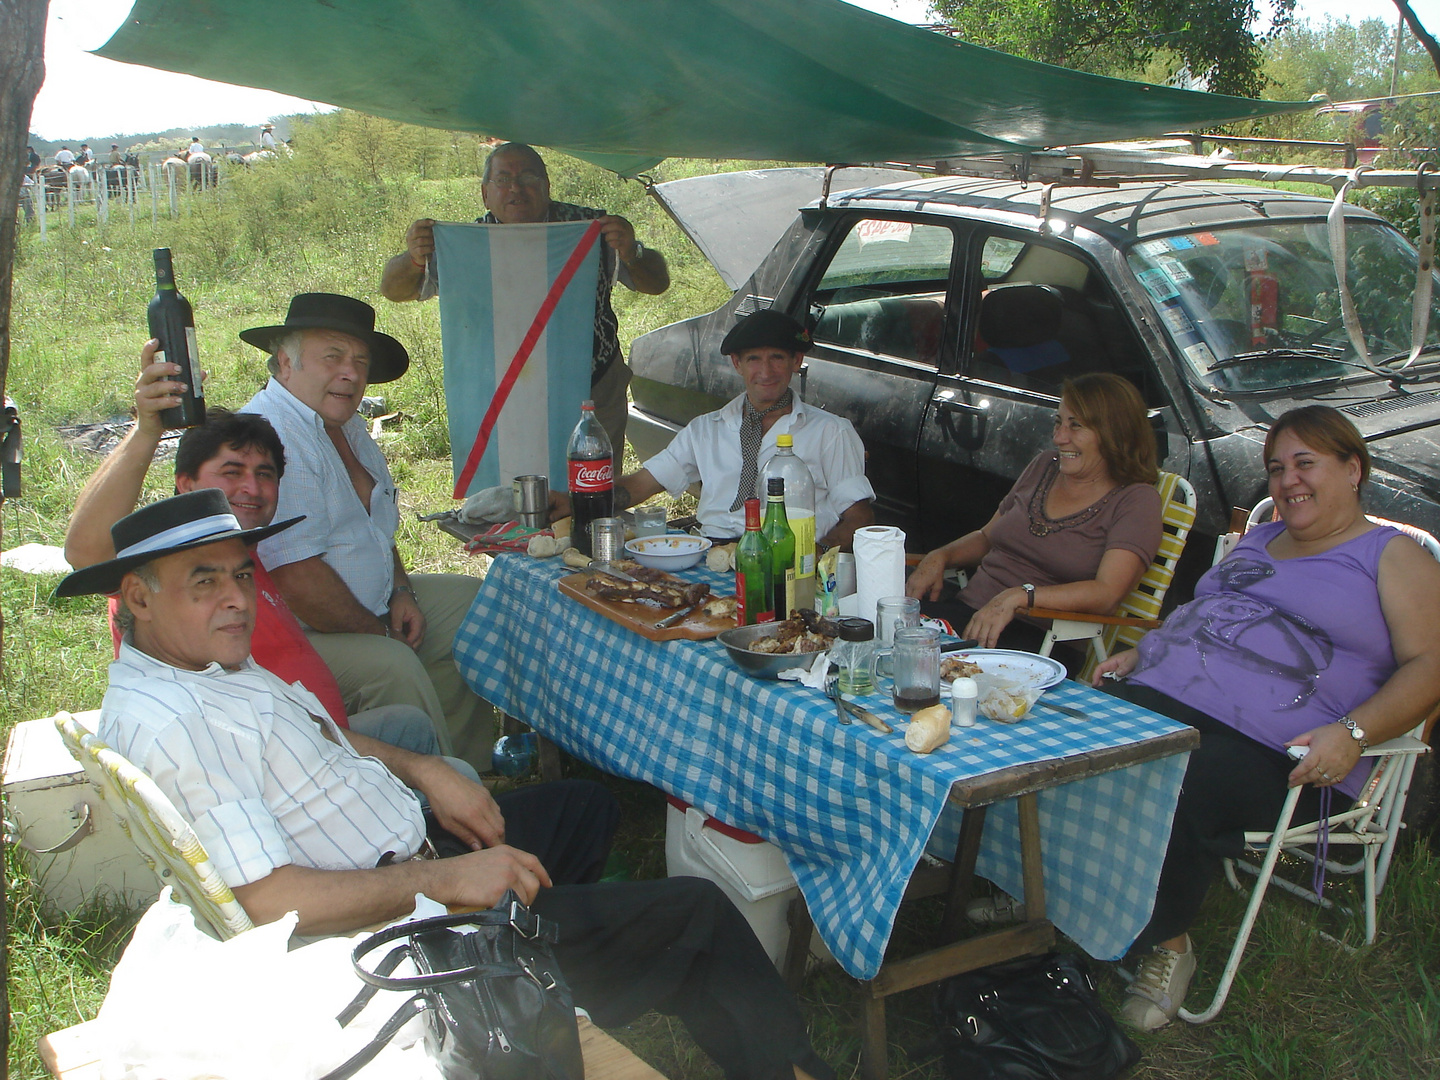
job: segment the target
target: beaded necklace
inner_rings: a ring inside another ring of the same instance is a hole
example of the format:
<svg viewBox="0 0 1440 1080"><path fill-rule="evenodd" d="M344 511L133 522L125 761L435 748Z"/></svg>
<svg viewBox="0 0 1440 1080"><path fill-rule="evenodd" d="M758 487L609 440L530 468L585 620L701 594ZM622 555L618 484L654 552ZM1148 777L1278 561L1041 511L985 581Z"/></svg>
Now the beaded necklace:
<svg viewBox="0 0 1440 1080"><path fill-rule="evenodd" d="M1059 473L1058 458L1052 460L1043 479L1031 495L1028 506L1028 512L1030 519L1029 530L1032 535L1041 537L1081 525L1091 520L1099 514L1115 491L1119 490L1119 485L1114 486L1096 502L1082 510L1058 519L1052 519L1045 512L1045 503Z"/></svg>

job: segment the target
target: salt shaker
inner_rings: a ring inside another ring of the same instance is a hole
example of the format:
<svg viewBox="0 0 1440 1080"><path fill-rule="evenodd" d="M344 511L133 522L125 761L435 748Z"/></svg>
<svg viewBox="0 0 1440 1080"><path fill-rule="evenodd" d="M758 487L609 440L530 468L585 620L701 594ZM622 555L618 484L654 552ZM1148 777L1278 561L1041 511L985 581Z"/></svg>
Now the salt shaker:
<svg viewBox="0 0 1440 1080"><path fill-rule="evenodd" d="M951 683L952 713L952 722L955 726L964 727L974 726L976 722L978 688L974 678L958 677Z"/></svg>

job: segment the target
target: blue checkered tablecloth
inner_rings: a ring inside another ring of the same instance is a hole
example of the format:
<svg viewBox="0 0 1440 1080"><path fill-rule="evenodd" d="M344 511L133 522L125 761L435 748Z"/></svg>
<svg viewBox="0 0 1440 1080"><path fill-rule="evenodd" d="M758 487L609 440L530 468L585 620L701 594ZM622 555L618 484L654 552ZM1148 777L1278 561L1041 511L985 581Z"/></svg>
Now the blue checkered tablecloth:
<svg viewBox="0 0 1440 1080"><path fill-rule="evenodd" d="M556 561L509 554L495 561L455 641L456 662L475 692L538 730L576 756L616 775L642 780L781 847L825 943L848 973L860 979L876 976L907 881L923 852L953 858L961 813L946 803L951 784L1005 767L1110 748L1177 730L1182 725L1068 680L1042 698L1086 711L1088 724L1038 707L1026 721L1010 727L982 720L972 729L956 729L950 743L929 755L913 755L903 744L903 717L879 694L865 703L898 728L886 736L862 724L839 726L833 705L820 690L749 677L734 666L719 642L650 642L559 593L554 582L573 571ZM1047 913L1056 926L1097 959L1122 956L1148 919L1187 753L1043 790L1039 797ZM1023 892L1014 800L990 808L977 871L1014 895ZM698 569L683 576L708 581L719 594L731 592L730 578Z"/></svg>

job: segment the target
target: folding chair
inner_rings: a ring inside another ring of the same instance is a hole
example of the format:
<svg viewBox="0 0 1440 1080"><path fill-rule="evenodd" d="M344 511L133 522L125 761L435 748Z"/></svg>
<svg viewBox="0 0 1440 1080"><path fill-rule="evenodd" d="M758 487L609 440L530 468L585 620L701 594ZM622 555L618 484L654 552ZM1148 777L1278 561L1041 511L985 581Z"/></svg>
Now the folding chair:
<svg viewBox="0 0 1440 1080"><path fill-rule="evenodd" d="M1125 597L1112 615L1096 615L1038 607L1027 613L1033 617L1053 620L1040 649L1041 655L1049 656L1058 641L1090 641L1086 661L1079 675L1080 682L1088 682L1096 665L1106 659L1118 647L1133 647L1144 633L1159 626L1159 613L1195 518L1196 498L1193 488L1185 478L1173 473L1161 472L1156 485L1162 499L1162 539L1157 555L1133 591Z"/></svg>
<svg viewBox="0 0 1440 1080"><path fill-rule="evenodd" d="M222 941L253 927L253 923L208 859L207 853L192 829L170 801L144 772L85 728L68 712L59 712L54 719L65 744L109 806L117 821L164 885L173 886L173 895L193 909L202 928L206 926Z"/></svg>
<svg viewBox="0 0 1440 1080"><path fill-rule="evenodd" d="M1352 808L1329 816L1325 823L1330 847L1359 848L1359 857L1349 862L1326 857L1322 862L1326 875L1364 874L1366 945L1372 944L1376 935L1376 902L1386 880L1396 842L1403 825L1402 818L1416 762L1430 748L1420 739L1429 717L1409 733L1371 747L1361 757L1374 759L1374 767ZM1302 787L1291 788L1274 829L1245 833L1246 850L1265 853L1261 865L1225 860L1226 879L1238 892L1243 890L1236 873L1237 868L1257 877L1225 968L1210 1005L1202 1011L1180 1010L1179 1017L1193 1024L1213 1020L1225 1003L1268 887L1272 884L1321 907L1332 907L1332 902L1317 895L1309 885L1300 885L1275 873L1282 851L1314 865L1321 824L1320 820L1296 825L1292 821ZM1433 556L1440 560L1440 544L1431 534L1411 526L1370 516L1371 521L1400 529L1417 540ZM1267 496L1251 512L1245 527L1271 519L1274 503ZM1221 538L1224 554L1234 546Z"/></svg>

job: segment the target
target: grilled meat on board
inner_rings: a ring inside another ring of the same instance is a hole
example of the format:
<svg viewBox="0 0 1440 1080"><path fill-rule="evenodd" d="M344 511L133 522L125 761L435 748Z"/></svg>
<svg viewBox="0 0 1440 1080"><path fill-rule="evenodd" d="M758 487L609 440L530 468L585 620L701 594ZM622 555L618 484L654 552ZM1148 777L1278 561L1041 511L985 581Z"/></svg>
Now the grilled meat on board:
<svg viewBox="0 0 1440 1080"><path fill-rule="evenodd" d="M710 586L702 583L692 584L638 581L626 582L598 574L590 577L585 584L586 590L605 600L628 602L637 601L652 601L666 608L677 608L699 604L710 594Z"/></svg>

